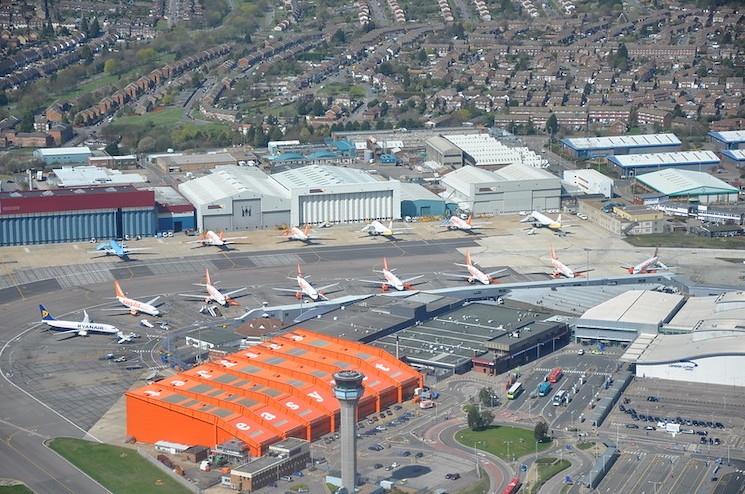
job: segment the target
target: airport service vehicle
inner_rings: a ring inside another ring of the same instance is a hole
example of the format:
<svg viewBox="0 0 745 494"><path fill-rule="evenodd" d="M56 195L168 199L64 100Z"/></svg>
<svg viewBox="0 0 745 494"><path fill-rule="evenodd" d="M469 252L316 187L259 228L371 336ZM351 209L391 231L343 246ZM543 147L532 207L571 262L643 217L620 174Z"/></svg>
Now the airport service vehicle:
<svg viewBox="0 0 745 494"><path fill-rule="evenodd" d="M287 242L295 241L299 241L305 243L303 244L310 245L315 240L321 240L321 238L317 237L311 235L312 230L310 225L306 224L303 229L294 226L283 231L281 237L286 239Z"/></svg>
<svg viewBox="0 0 745 494"><path fill-rule="evenodd" d="M534 211L528 215L528 216L521 220L521 223L530 223L535 228L546 228L556 232L560 232L564 229L573 225L563 225L561 215L559 214L556 220L554 220L540 212Z"/></svg>
<svg viewBox="0 0 745 494"><path fill-rule="evenodd" d="M122 289L118 281L114 281L114 291L116 300L125 307L126 307L131 315L137 315L141 313L156 317L161 315L160 310L154 304L161 296L157 296L145 302L142 302L129 297L125 293ZM101 309L105 311L111 311L122 312L123 308L113 308L109 309Z"/></svg>
<svg viewBox="0 0 745 494"><path fill-rule="evenodd" d="M129 248L124 243L120 243L115 240L109 240L98 245L95 250L88 252L91 253L99 253L103 252L105 257L106 256L114 255L124 260L130 260L129 255L130 253L150 250L150 248Z"/></svg>
<svg viewBox="0 0 745 494"><path fill-rule="evenodd" d="M234 244L236 240L246 239L248 237L232 237L226 238L223 231L218 234L211 230L208 231L199 235L197 240L186 242L190 244L200 244L199 247L214 246L218 247L222 249L227 249L229 245Z"/></svg>
<svg viewBox="0 0 745 494"><path fill-rule="evenodd" d="M545 396L550 392L551 388L551 384L548 382L542 382L538 387L538 394L541 398Z"/></svg>
<svg viewBox="0 0 745 494"><path fill-rule="evenodd" d="M458 230L463 231L470 233L478 233L477 230L486 228L484 224L474 224L472 220L472 215L469 215L465 220L455 215L452 215L440 225L442 229L443 228L447 228L448 231L454 230Z"/></svg>
<svg viewBox="0 0 745 494"><path fill-rule="evenodd" d="M413 281L423 277L425 275L419 275L403 279L394 274L397 268L389 268L387 258L383 258L383 270L373 270L373 272L382 274L385 281L375 280L357 280L364 283L379 284L381 285L381 290L385 292L391 287L398 291L410 290L413 289L414 285L424 283L424 281L414 284Z"/></svg>
<svg viewBox="0 0 745 494"><path fill-rule="evenodd" d="M223 293L215 287L219 282L212 283L208 269L205 269L205 283L195 284L193 285L196 286L205 287L207 294L177 294L180 296L192 299L193 300L201 300L206 304L214 302L222 306L239 305L237 301L235 301L233 296L238 293L246 290L248 288L244 287L238 289Z"/></svg>
<svg viewBox="0 0 745 494"><path fill-rule="evenodd" d="M658 248L655 248L653 256L635 265L622 265L623 268L627 270L629 274L638 274L655 273L658 271L668 270L672 269L661 262L658 253Z"/></svg>
<svg viewBox="0 0 745 494"><path fill-rule="evenodd" d="M522 385L520 382L516 382L508 389L507 394L507 398L511 400L516 398L521 394L522 390Z"/></svg>
<svg viewBox="0 0 745 494"><path fill-rule="evenodd" d="M419 402L419 408L422 409L426 409L433 408L435 405L434 401L428 399L424 399Z"/></svg>
<svg viewBox="0 0 745 494"><path fill-rule="evenodd" d="M582 275L593 270L589 268L581 270L574 270L570 268L560 261L557 256L553 247L551 247L550 252L550 260L553 267L553 272L549 274L553 278L565 277L566 278L574 278Z"/></svg>
<svg viewBox="0 0 745 494"><path fill-rule="evenodd" d="M386 226L379 221L375 220L360 230L361 232L365 232L370 236L381 236L391 240L396 240L396 235L407 234L406 230L410 230L410 227L404 227L394 230L392 220L390 221L388 226Z"/></svg>
<svg viewBox="0 0 745 494"><path fill-rule="evenodd" d="M83 310L84 316L83 321L73 321L59 320L53 317L43 305L39 305L42 322L48 326L50 330L57 332L57 334L69 334L83 337L87 336L91 333L112 335L118 337L118 343L128 342L137 336L135 333L126 334L116 327L110 324L96 323L91 322L87 311Z"/></svg>
<svg viewBox="0 0 745 494"><path fill-rule="evenodd" d="M309 276L304 276L302 272L299 264L297 264L297 273L295 277L288 277L288 279L295 280L297 281L299 289L272 288L277 291L294 293L296 299L300 300L304 297L307 297L313 301L324 300L329 300L324 293L325 290L339 284L339 282L316 288L312 286L310 282L306 281Z"/></svg>
<svg viewBox="0 0 745 494"><path fill-rule="evenodd" d="M549 374L547 378L549 383L556 383L560 380L563 375L563 373L562 369L557 367L552 370Z"/></svg>
<svg viewBox="0 0 745 494"><path fill-rule="evenodd" d="M502 494L513 494L517 493L521 486L520 480L518 476L514 476L502 492Z"/></svg>
<svg viewBox="0 0 745 494"><path fill-rule="evenodd" d="M464 279L469 283L473 283L478 282L484 285L489 285L495 282L497 279L507 275L496 276L507 271L507 269L501 269L496 271L485 273L474 265L471 258L470 252L466 252L465 255L466 264L457 263L453 263L457 266L466 268L468 274L462 273L458 274L442 273L444 275Z"/></svg>
<svg viewBox="0 0 745 494"><path fill-rule="evenodd" d="M155 326L146 319L142 319L141 321L140 319L140 324L145 327L149 328L153 328Z"/></svg>
<svg viewBox="0 0 745 494"><path fill-rule="evenodd" d="M554 396L552 401L552 405L555 406L560 406L564 404L566 402L567 398L567 394L566 390L559 390Z"/></svg>

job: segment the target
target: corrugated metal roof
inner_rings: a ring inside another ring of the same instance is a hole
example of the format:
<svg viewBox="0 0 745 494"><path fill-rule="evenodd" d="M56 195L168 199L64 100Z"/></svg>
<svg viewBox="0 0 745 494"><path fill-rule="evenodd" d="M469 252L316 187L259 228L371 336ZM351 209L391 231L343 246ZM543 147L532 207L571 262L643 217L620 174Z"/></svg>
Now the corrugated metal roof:
<svg viewBox="0 0 745 494"><path fill-rule="evenodd" d="M688 170L672 169L666 169L637 176L637 180L651 188L661 193L669 196L699 194L736 193L738 189L715 177L707 173Z"/></svg>
<svg viewBox="0 0 745 494"><path fill-rule="evenodd" d="M709 136L719 141L729 144L741 143L745 143L745 130L734 130L732 131L726 131L718 132L712 131L708 133Z"/></svg>
<svg viewBox="0 0 745 494"><path fill-rule="evenodd" d="M79 147L71 147L49 148L41 148L34 150L42 157L60 156L67 155L92 155L90 148L86 146L81 146Z"/></svg>
<svg viewBox="0 0 745 494"><path fill-rule="evenodd" d="M406 182L402 182L400 187L401 195L401 200L407 200L412 201L421 200L442 201L442 198L427 189L419 184Z"/></svg>
<svg viewBox="0 0 745 494"><path fill-rule="evenodd" d="M658 324L669 317L672 312L676 309L684 298L680 295L644 290L629 290L588 310L582 315L582 319L587 319L603 321L613 321L627 323Z"/></svg>
<svg viewBox="0 0 745 494"><path fill-rule="evenodd" d="M208 204L245 193L253 194L257 196L272 196L289 202L290 196L289 191L283 187L271 177L256 167L243 167L232 165L215 167L210 174L179 185L179 191L188 198L196 206Z"/></svg>
<svg viewBox="0 0 745 494"><path fill-rule="evenodd" d="M582 138L564 138L561 142L570 147L576 150L605 149L611 148L630 147L667 146L676 145L680 145L681 141L671 132L666 134L626 135L622 136L594 137Z"/></svg>
<svg viewBox="0 0 745 494"><path fill-rule="evenodd" d="M619 155L611 156L608 159L618 166L625 167L659 166L672 165L718 164L720 160L717 155L711 151L687 151L683 152L657 153Z"/></svg>
<svg viewBox="0 0 745 494"><path fill-rule="evenodd" d="M722 152L722 154L733 160L738 161L745 161L745 150L737 149L739 150L726 150Z"/></svg>
<svg viewBox="0 0 745 494"><path fill-rule="evenodd" d="M97 185L106 185L110 184L115 185L142 183L147 182L147 178L140 174L136 173L123 173L120 171L97 166L77 166L75 167L64 167L57 169L53 169L53 173L58 177L60 186L65 187L73 187Z"/></svg>
<svg viewBox="0 0 745 494"><path fill-rule="evenodd" d="M272 178L287 189L313 187L320 186L341 185L372 183L379 182L375 178L363 171L352 168L348 168L320 165L311 165L282 172L272 175Z"/></svg>
<svg viewBox="0 0 745 494"><path fill-rule="evenodd" d="M715 335L715 333L709 333L703 338L695 332L691 333L675 335L659 334L648 346L637 360L637 364L650 364L679 362L708 356L712 357L721 356L724 352L728 355L745 355L745 334L735 335L728 333L721 335Z"/></svg>
<svg viewBox="0 0 745 494"><path fill-rule="evenodd" d="M505 181L537 180L544 179L554 179L559 180L557 176L544 169L526 165L518 164L513 164L497 170L494 172L496 176L501 178Z"/></svg>

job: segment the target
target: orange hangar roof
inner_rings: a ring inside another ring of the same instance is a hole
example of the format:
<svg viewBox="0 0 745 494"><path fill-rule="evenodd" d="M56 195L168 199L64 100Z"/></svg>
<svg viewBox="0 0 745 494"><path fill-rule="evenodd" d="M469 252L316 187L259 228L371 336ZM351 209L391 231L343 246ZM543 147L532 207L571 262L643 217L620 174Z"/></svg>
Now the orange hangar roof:
<svg viewBox="0 0 745 494"><path fill-rule="evenodd" d="M419 373L381 349L300 329L241 351L221 357L153 384L126 393L128 434L143 442L172 441L213 446L229 439L239 439L247 444L252 455L260 456L269 445L289 437L296 437L311 441L338 429L339 404L333 393L333 373L342 369L355 369L363 372L365 393L359 403L358 419L410 398L422 379Z"/></svg>

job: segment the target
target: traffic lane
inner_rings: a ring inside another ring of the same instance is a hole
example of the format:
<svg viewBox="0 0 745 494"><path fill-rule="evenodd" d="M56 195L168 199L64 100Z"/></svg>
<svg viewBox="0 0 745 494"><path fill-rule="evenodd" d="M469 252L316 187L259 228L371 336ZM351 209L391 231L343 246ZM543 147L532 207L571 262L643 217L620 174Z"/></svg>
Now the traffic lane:
<svg viewBox="0 0 745 494"><path fill-rule="evenodd" d="M661 487L661 492L672 494L681 494L693 492L699 492L697 489L708 468L703 461L691 458L684 464L682 470L676 475L674 471Z"/></svg>
<svg viewBox="0 0 745 494"><path fill-rule="evenodd" d="M716 494L741 494L745 493L745 474L737 472L724 476L719 482L714 492Z"/></svg>

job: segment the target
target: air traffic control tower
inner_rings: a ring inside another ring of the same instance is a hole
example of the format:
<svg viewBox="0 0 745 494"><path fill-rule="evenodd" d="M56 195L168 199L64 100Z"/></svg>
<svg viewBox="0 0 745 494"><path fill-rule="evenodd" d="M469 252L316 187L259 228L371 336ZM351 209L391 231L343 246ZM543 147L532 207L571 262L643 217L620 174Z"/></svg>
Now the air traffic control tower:
<svg viewBox="0 0 745 494"><path fill-rule="evenodd" d="M334 374L335 385L334 392L340 403L341 443L341 471L342 487L347 493L351 494L355 493L356 479L356 429L358 400L362 397L364 390L362 386L364 375L356 370L342 370Z"/></svg>

